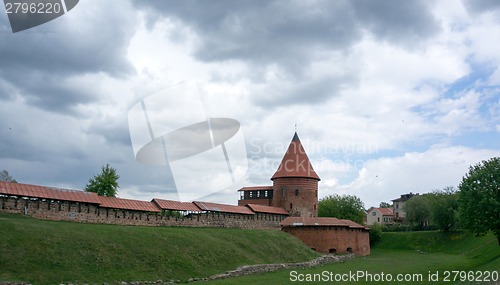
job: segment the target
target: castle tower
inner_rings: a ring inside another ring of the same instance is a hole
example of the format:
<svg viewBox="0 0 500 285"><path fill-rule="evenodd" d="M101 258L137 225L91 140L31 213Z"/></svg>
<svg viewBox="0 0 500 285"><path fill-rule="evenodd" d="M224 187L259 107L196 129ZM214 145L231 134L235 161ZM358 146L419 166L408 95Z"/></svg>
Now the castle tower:
<svg viewBox="0 0 500 285"><path fill-rule="evenodd" d="M272 206L277 207L281 207L287 210L291 216L312 217L317 217L318 191L318 182L320 179L314 170L296 132L277 170L272 177L273 185L273 195Z"/></svg>

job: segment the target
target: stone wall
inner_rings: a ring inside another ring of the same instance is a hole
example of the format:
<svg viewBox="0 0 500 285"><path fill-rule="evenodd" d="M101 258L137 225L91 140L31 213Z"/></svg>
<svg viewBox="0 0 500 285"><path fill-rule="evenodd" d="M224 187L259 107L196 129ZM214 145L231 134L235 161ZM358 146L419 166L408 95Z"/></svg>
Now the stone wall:
<svg viewBox="0 0 500 285"><path fill-rule="evenodd" d="M159 226L178 226L201 227L230 227L250 229L279 229L279 224L286 216L280 215L257 213L253 215L249 215L215 212L191 213L186 215L170 214L168 212L156 213L106 208L101 207L95 204L80 203L65 201L38 199L33 199L4 196L0 196L0 211L2 212L22 214L39 219L54 220L62 220L89 223L94 223L128 225Z"/></svg>

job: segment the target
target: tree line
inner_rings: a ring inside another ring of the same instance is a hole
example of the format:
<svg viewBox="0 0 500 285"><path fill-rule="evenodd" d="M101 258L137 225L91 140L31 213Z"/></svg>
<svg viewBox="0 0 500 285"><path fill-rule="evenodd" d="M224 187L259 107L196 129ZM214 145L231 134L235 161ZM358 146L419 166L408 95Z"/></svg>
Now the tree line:
<svg viewBox="0 0 500 285"><path fill-rule="evenodd" d="M463 229L469 230L477 235L484 235L491 232L496 236L500 246L500 157L495 157L479 163L470 167L468 172L463 177L457 189L450 186L440 190L435 190L430 193L414 196L407 201L403 207L406 217L403 224L396 224L392 226L387 226L385 230L411 230L438 229L444 231ZM320 200L318 206L318 217L335 217L343 219L349 219L363 225L365 214L364 204L358 197L350 195L330 195ZM381 225L375 225L370 232L379 233L373 236L374 239L380 238ZM380 207L391 207L388 203L382 202Z"/></svg>

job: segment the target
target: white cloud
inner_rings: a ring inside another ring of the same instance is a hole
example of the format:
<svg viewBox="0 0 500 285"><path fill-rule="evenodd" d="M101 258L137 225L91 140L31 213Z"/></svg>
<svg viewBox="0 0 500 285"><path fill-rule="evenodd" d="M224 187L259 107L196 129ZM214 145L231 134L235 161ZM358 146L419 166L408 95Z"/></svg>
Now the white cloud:
<svg viewBox="0 0 500 285"><path fill-rule="evenodd" d="M383 157L366 161L363 168L359 170L358 176L355 180L348 184L332 186L321 184L320 197L335 193L355 195L361 198L365 202L365 207L376 206L383 201L388 202L399 197L399 195L411 192L416 193L426 193L436 189L441 189L447 186L453 186L457 187L461 180L468 170L469 166L494 156L498 156L500 152L493 150L481 150L458 146L442 146L437 145L424 152L410 152L398 157ZM324 179L332 179L336 176L336 172L328 172L328 176Z"/></svg>

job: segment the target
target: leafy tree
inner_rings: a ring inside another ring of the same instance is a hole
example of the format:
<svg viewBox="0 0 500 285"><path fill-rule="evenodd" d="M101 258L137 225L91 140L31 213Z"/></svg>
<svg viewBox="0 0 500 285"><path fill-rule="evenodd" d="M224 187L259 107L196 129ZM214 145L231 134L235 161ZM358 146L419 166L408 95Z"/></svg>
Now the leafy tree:
<svg viewBox="0 0 500 285"><path fill-rule="evenodd" d="M84 190L88 192L94 192L101 196L116 197L117 193L118 186L118 180L120 176L116 173L116 169L112 168L107 163L105 167L104 165L100 174L95 176L89 180L89 182L86 186Z"/></svg>
<svg viewBox="0 0 500 285"><path fill-rule="evenodd" d="M470 167L468 172L463 178L459 186L459 210L462 226L478 235L483 235L492 230L498 240L500 246L500 157L495 157Z"/></svg>
<svg viewBox="0 0 500 285"><path fill-rule="evenodd" d="M389 203L385 202L381 202L379 206L379 208L392 208L392 205Z"/></svg>
<svg viewBox="0 0 500 285"><path fill-rule="evenodd" d="M341 196L336 194L334 195L330 195L326 197L321 199L318 204L318 217L335 217L341 219L348 219L360 224L362 224L365 216L364 209L364 205L360 198L352 195L343 195Z"/></svg>
<svg viewBox="0 0 500 285"><path fill-rule="evenodd" d="M458 220L458 195L456 191L453 187L447 187L440 191L435 191L432 193L427 195L429 201L430 209L430 219L432 224L436 226L441 230L445 231L449 231L456 224Z"/></svg>
<svg viewBox="0 0 500 285"><path fill-rule="evenodd" d="M17 181L11 176L9 174L6 170L4 170L0 172L0 181L4 182L8 182L17 183Z"/></svg>
<svg viewBox="0 0 500 285"><path fill-rule="evenodd" d="M404 204L403 208L406 213L406 221L420 228L424 228L428 224L430 215L430 208L428 198L424 195L416 195L411 198Z"/></svg>

